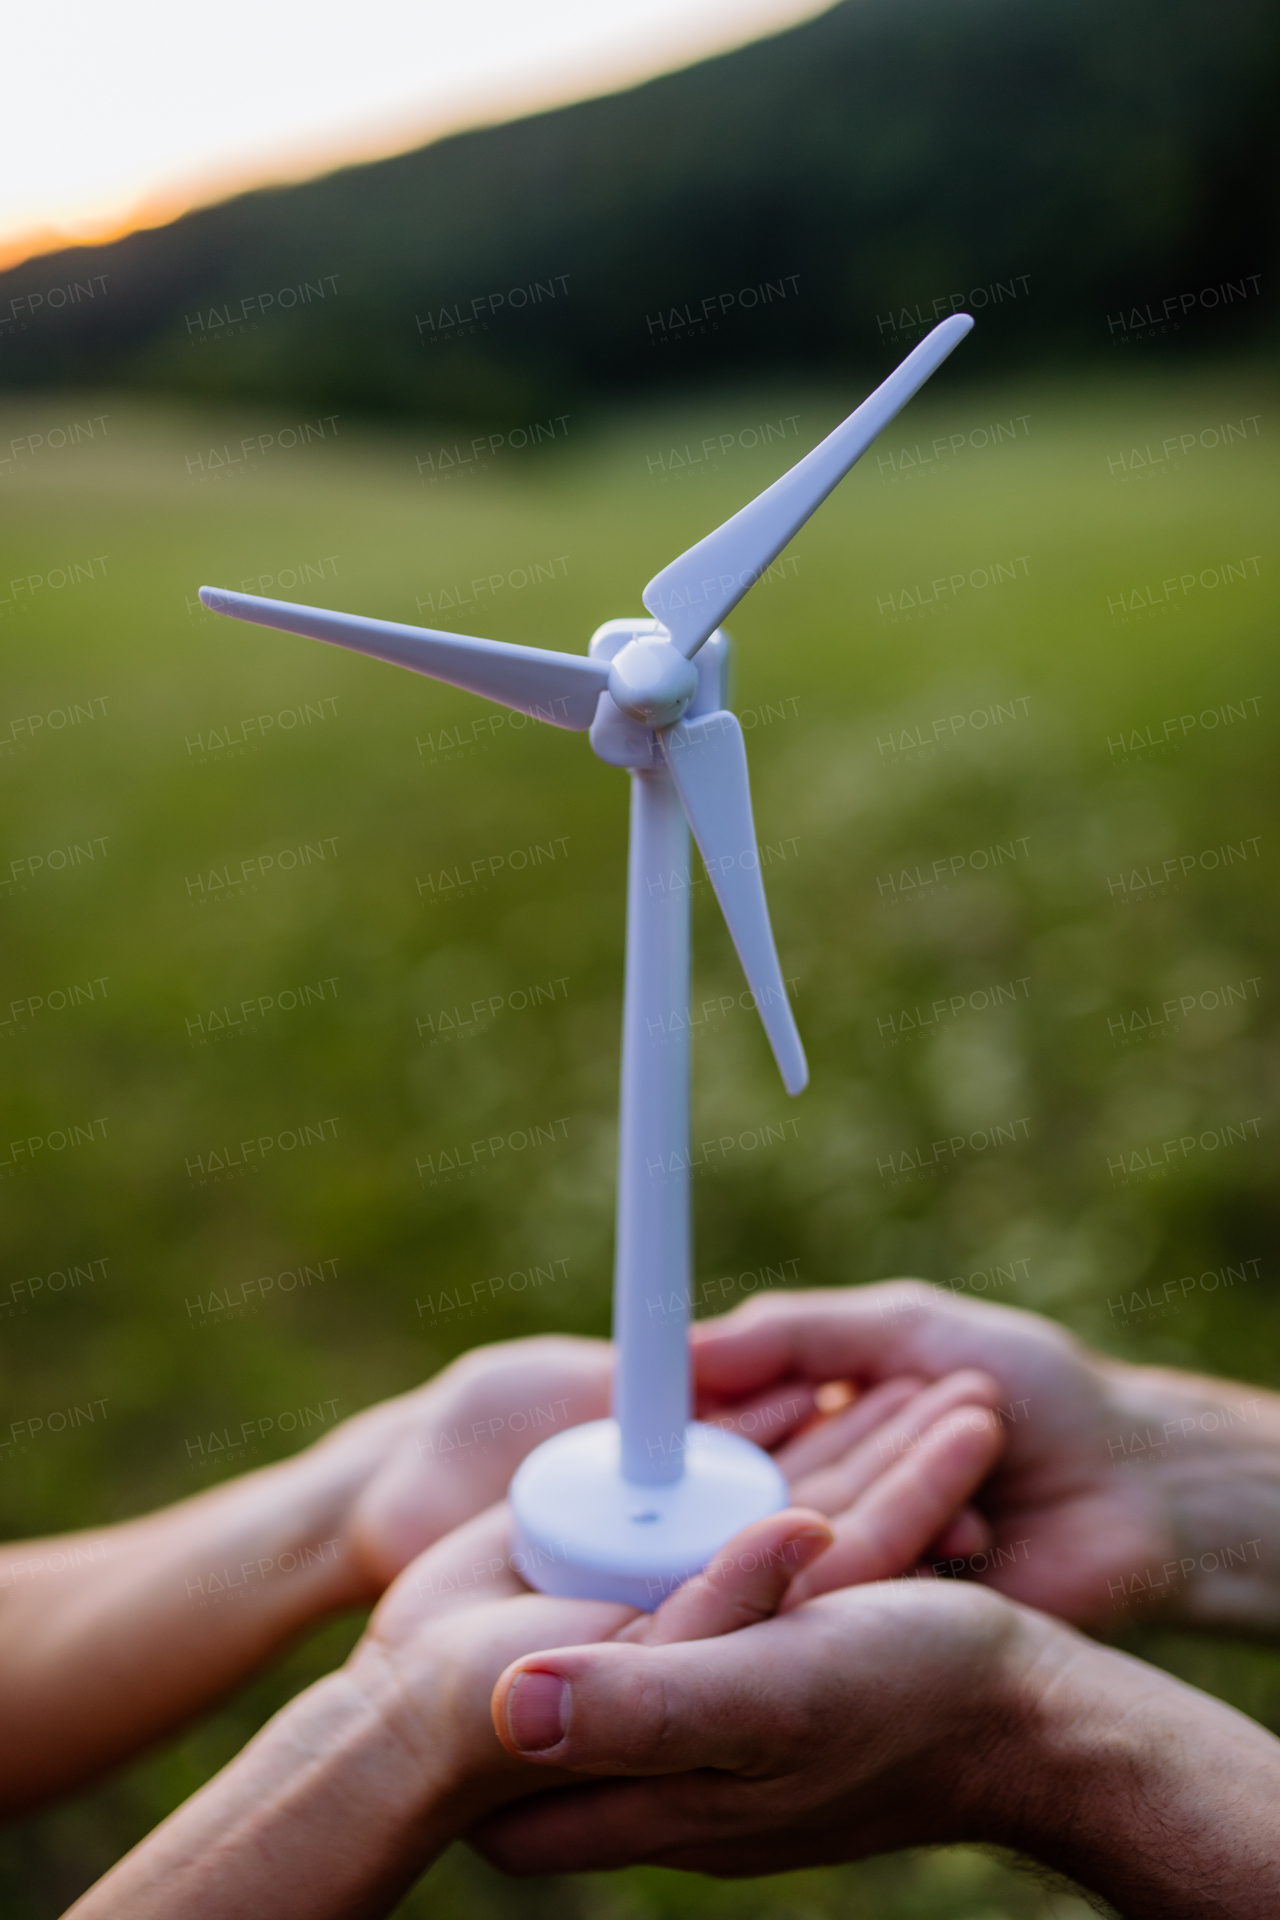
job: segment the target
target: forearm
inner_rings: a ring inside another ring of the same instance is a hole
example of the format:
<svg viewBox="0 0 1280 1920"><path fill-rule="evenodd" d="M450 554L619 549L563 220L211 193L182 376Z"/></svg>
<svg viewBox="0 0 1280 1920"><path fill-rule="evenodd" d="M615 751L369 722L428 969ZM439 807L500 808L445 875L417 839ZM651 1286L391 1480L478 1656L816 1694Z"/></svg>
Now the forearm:
<svg viewBox="0 0 1280 1920"><path fill-rule="evenodd" d="M1154 1500L1166 1520L1177 1551L1149 1567L1135 1567L1112 1582L1117 1607L1133 1614L1154 1605L1183 1625L1271 1636L1280 1633L1280 1396L1259 1388L1162 1369L1107 1365L1117 1409L1115 1432L1108 1442L1116 1473L1129 1476L1138 1497Z"/></svg>
<svg viewBox="0 0 1280 1920"><path fill-rule="evenodd" d="M66 1920L149 1920L251 1920L268 1911L277 1920L356 1920L386 1913L455 1831L448 1816L443 1755L426 1749L418 1726L400 1711L392 1692L357 1679L347 1668L322 1680L282 1710L234 1761L124 1858L71 1909Z"/></svg>
<svg viewBox="0 0 1280 1920"><path fill-rule="evenodd" d="M0 1802L15 1811L75 1785L179 1725L241 1681L307 1624L366 1597L344 1533L344 1516L362 1471L358 1452L312 1450L139 1520L89 1533L19 1544L0 1555Z"/></svg>
<svg viewBox="0 0 1280 1920"><path fill-rule="evenodd" d="M1017 1736L997 1747L975 1836L1008 1844L1102 1894L1129 1920L1270 1920L1280 1909L1280 1844L1276 1811L1280 1798L1280 1743L1253 1722L1142 1663L1055 1628L1071 1646L1027 1671Z"/></svg>
<svg viewBox="0 0 1280 1920"><path fill-rule="evenodd" d="M299 1632L338 1609L371 1603L417 1553L497 1499L526 1447L547 1430L597 1415L607 1402L609 1357L602 1343L548 1337L475 1352L419 1389L358 1414L301 1455L126 1525L0 1549L0 1806L15 1811L77 1784L179 1726L243 1680Z"/></svg>

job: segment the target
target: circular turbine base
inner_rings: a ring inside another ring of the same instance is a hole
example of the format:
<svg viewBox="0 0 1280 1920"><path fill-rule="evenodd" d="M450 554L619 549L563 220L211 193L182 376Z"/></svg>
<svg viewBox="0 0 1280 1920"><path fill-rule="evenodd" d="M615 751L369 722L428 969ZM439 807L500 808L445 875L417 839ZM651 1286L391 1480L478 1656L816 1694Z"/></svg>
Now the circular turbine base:
<svg viewBox="0 0 1280 1920"><path fill-rule="evenodd" d="M787 1506L790 1493L782 1473L766 1453L743 1438L694 1421L687 1427L684 1475L674 1483L648 1487L621 1478L619 1432L614 1420L599 1420L560 1433L533 1450L517 1471L508 1490L515 1523L512 1565L531 1586L551 1595L616 1601L652 1612L669 1593L698 1571L741 1528Z"/></svg>

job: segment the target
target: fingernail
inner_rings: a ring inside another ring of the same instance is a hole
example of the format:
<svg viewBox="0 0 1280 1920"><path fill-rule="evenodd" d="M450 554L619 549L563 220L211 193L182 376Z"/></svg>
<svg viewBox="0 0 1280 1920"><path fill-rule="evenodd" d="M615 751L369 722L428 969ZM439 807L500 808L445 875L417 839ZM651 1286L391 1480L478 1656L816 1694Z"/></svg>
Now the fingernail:
<svg viewBox="0 0 1280 1920"><path fill-rule="evenodd" d="M559 1676L541 1671L528 1671L517 1676L507 1696L506 1715L508 1731L513 1744L522 1752L539 1752L556 1745L563 1737L569 1718L570 1688Z"/></svg>

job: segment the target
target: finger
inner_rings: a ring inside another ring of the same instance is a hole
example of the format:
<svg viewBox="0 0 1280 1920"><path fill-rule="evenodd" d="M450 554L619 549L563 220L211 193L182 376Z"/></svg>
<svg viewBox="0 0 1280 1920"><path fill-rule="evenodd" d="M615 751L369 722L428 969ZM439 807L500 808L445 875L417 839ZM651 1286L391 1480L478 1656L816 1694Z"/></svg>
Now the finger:
<svg viewBox="0 0 1280 1920"><path fill-rule="evenodd" d="M776 1451L775 1460L790 1482L795 1485L806 1475L831 1464L923 1390L927 1383L919 1375L904 1375L870 1388L845 1409L811 1426Z"/></svg>
<svg viewBox="0 0 1280 1920"><path fill-rule="evenodd" d="M726 1315L696 1323L691 1329L696 1379L700 1392L738 1400L781 1380L806 1379L817 1382L845 1376L866 1383L913 1370L933 1379L963 1363L979 1364L990 1341L993 1314L1004 1318L1010 1311L987 1303L958 1302L953 1295L919 1280L896 1280L835 1292L827 1289L750 1300Z"/></svg>
<svg viewBox="0 0 1280 1920"><path fill-rule="evenodd" d="M878 1428L831 1465L792 1481L793 1500L828 1514L837 1514L850 1507L896 1459L906 1452L933 1423L958 1406L969 1404L994 1405L1001 1397L1000 1387L989 1375L973 1368L949 1373L915 1395Z"/></svg>
<svg viewBox="0 0 1280 1920"><path fill-rule="evenodd" d="M463 1836L475 1852L511 1877L604 1871L645 1864L729 1879L764 1876L885 1850L886 1840L868 1847L851 1833L847 1815L824 1826L811 1818L779 1828L772 1825L774 1782L764 1783L765 1791L751 1792L735 1779L726 1783L737 1804L731 1805L713 1777L703 1774L663 1780L621 1781L538 1794L488 1816Z"/></svg>
<svg viewBox="0 0 1280 1920"><path fill-rule="evenodd" d="M464 1835L469 1846L505 1874L516 1876L605 1871L649 1860L673 1844L687 1843L702 1835L706 1824L690 1806L690 1787L697 1800L702 1799L702 1780L684 1778L611 1781L558 1789L529 1797L486 1817Z"/></svg>
<svg viewBox="0 0 1280 1920"><path fill-rule="evenodd" d="M966 1560L975 1555L987 1552L994 1543L994 1532L984 1516L971 1507L963 1507L938 1537L929 1544L926 1554L928 1561L961 1559Z"/></svg>
<svg viewBox="0 0 1280 1920"><path fill-rule="evenodd" d="M602 1871L664 1858L674 1848L712 1843L724 1835L741 1850L742 1811L719 1805L740 1783L703 1774L665 1779L621 1780L568 1787L530 1797L487 1816L464 1835L469 1845L502 1872L515 1876ZM759 1829L759 1814L750 1824Z"/></svg>
<svg viewBox="0 0 1280 1920"><path fill-rule="evenodd" d="M894 1578L907 1573L995 1465L1003 1444L1000 1424L988 1407L976 1404L949 1409L896 1460L834 1524L835 1542L807 1571L797 1576L779 1604L784 1614L815 1595L866 1582Z"/></svg>
<svg viewBox="0 0 1280 1920"><path fill-rule="evenodd" d="M652 1615L642 1616L628 1625L616 1638L652 1646L715 1638L772 1616L791 1582L833 1543L832 1529L820 1513L789 1508L750 1525L731 1539L702 1573L682 1584Z"/></svg>
<svg viewBox="0 0 1280 1920"><path fill-rule="evenodd" d="M706 1766L734 1769L766 1756L788 1716L782 1677L784 1669L792 1686L830 1696L830 1671L815 1672L814 1646L823 1643L795 1632L796 1622L774 1618L753 1628L755 1658L743 1659L741 1635L652 1647L614 1641L606 1645L569 1647L525 1656L506 1669L494 1688L491 1707L496 1734L510 1753L591 1773L665 1774ZM772 1643L780 1635L785 1645L770 1659Z"/></svg>

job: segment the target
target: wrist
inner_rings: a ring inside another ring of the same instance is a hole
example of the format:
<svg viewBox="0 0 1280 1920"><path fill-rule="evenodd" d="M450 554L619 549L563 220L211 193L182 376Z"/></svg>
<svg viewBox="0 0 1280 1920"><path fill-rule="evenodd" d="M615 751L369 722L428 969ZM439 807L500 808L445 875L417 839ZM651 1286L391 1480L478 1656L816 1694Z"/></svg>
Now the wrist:
<svg viewBox="0 0 1280 1920"><path fill-rule="evenodd" d="M446 1616L396 1644L386 1644L368 1631L349 1658L343 1673L376 1713L383 1735L400 1756L400 1771L407 1776L403 1805L415 1831L430 1834L432 1854L511 1796L525 1777L525 1790L542 1790L549 1784L545 1773L506 1753L493 1730L489 1700L506 1655L473 1645L464 1616Z"/></svg>
<svg viewBox="0 0 1280 1920"><path fill-rule="evenodd" d="M343 1428L295 1455L232 1480L162 1514L132 1524L143 1531L167 1522L172 1529L171 1551L191 1563L186 1588L189 1604L200 1609L237 1599L239 1614L250 1613L278 1638L335 1613L373 1604L385 1583L373 1578L359 1549L352 1516L362 1493L396 1437L377 1431L378 1422L360 1414Z"/></svg>
<svg viewBox="0 0 1280 1920"><path fill-rule="evenodd" d="M1151 1667L1021 1608L1018 1632L1011 1644L998 1704L1008 1733L993 1749L977 1786L971 1827L976 1837L1015 1849L1062 1872L1112 1902L1130 1920L1206 1920L1227 1911L1243 1920L1263 1920L1280 1909L1280 1864L1268 1839L1280 1780L1280 1743L1243 1716Z"/></svg>
<svg viewBox="0 0 1280 1920"><path fill-rule="evenodd" d="M192 1920L225 1920L226 1915L274 1909L322 1920L345 1920L351 1912L388 1912L455 1832L441 1809L444 1794L430 1754L414 1739L414 1720L403 1712L396 1675L369 1665L357 1676L349 1666L320 1681L284 1708L238 1756L98 1883L72 1911L77 1920L111 1920L126 1910L134 1920L163 1920L179 1909Z"/></svg>
<svg viewBox="0 0 1280 1920"><path fill-rule="evenodd" d="M1116 1604L1130 1614L1156 1608L1185 1626L1267 1634L1280 1632L1280 1397L1258 1388L1154 1367L1137 1367L1108 1362L1105 1366L1115 1410L1114 1432L1106 1440L1115 1472L1128 1476L1136 1498L1155 1509L1170 1552L1148 1567L1130 1569L1111 1583Z"/></svg>

